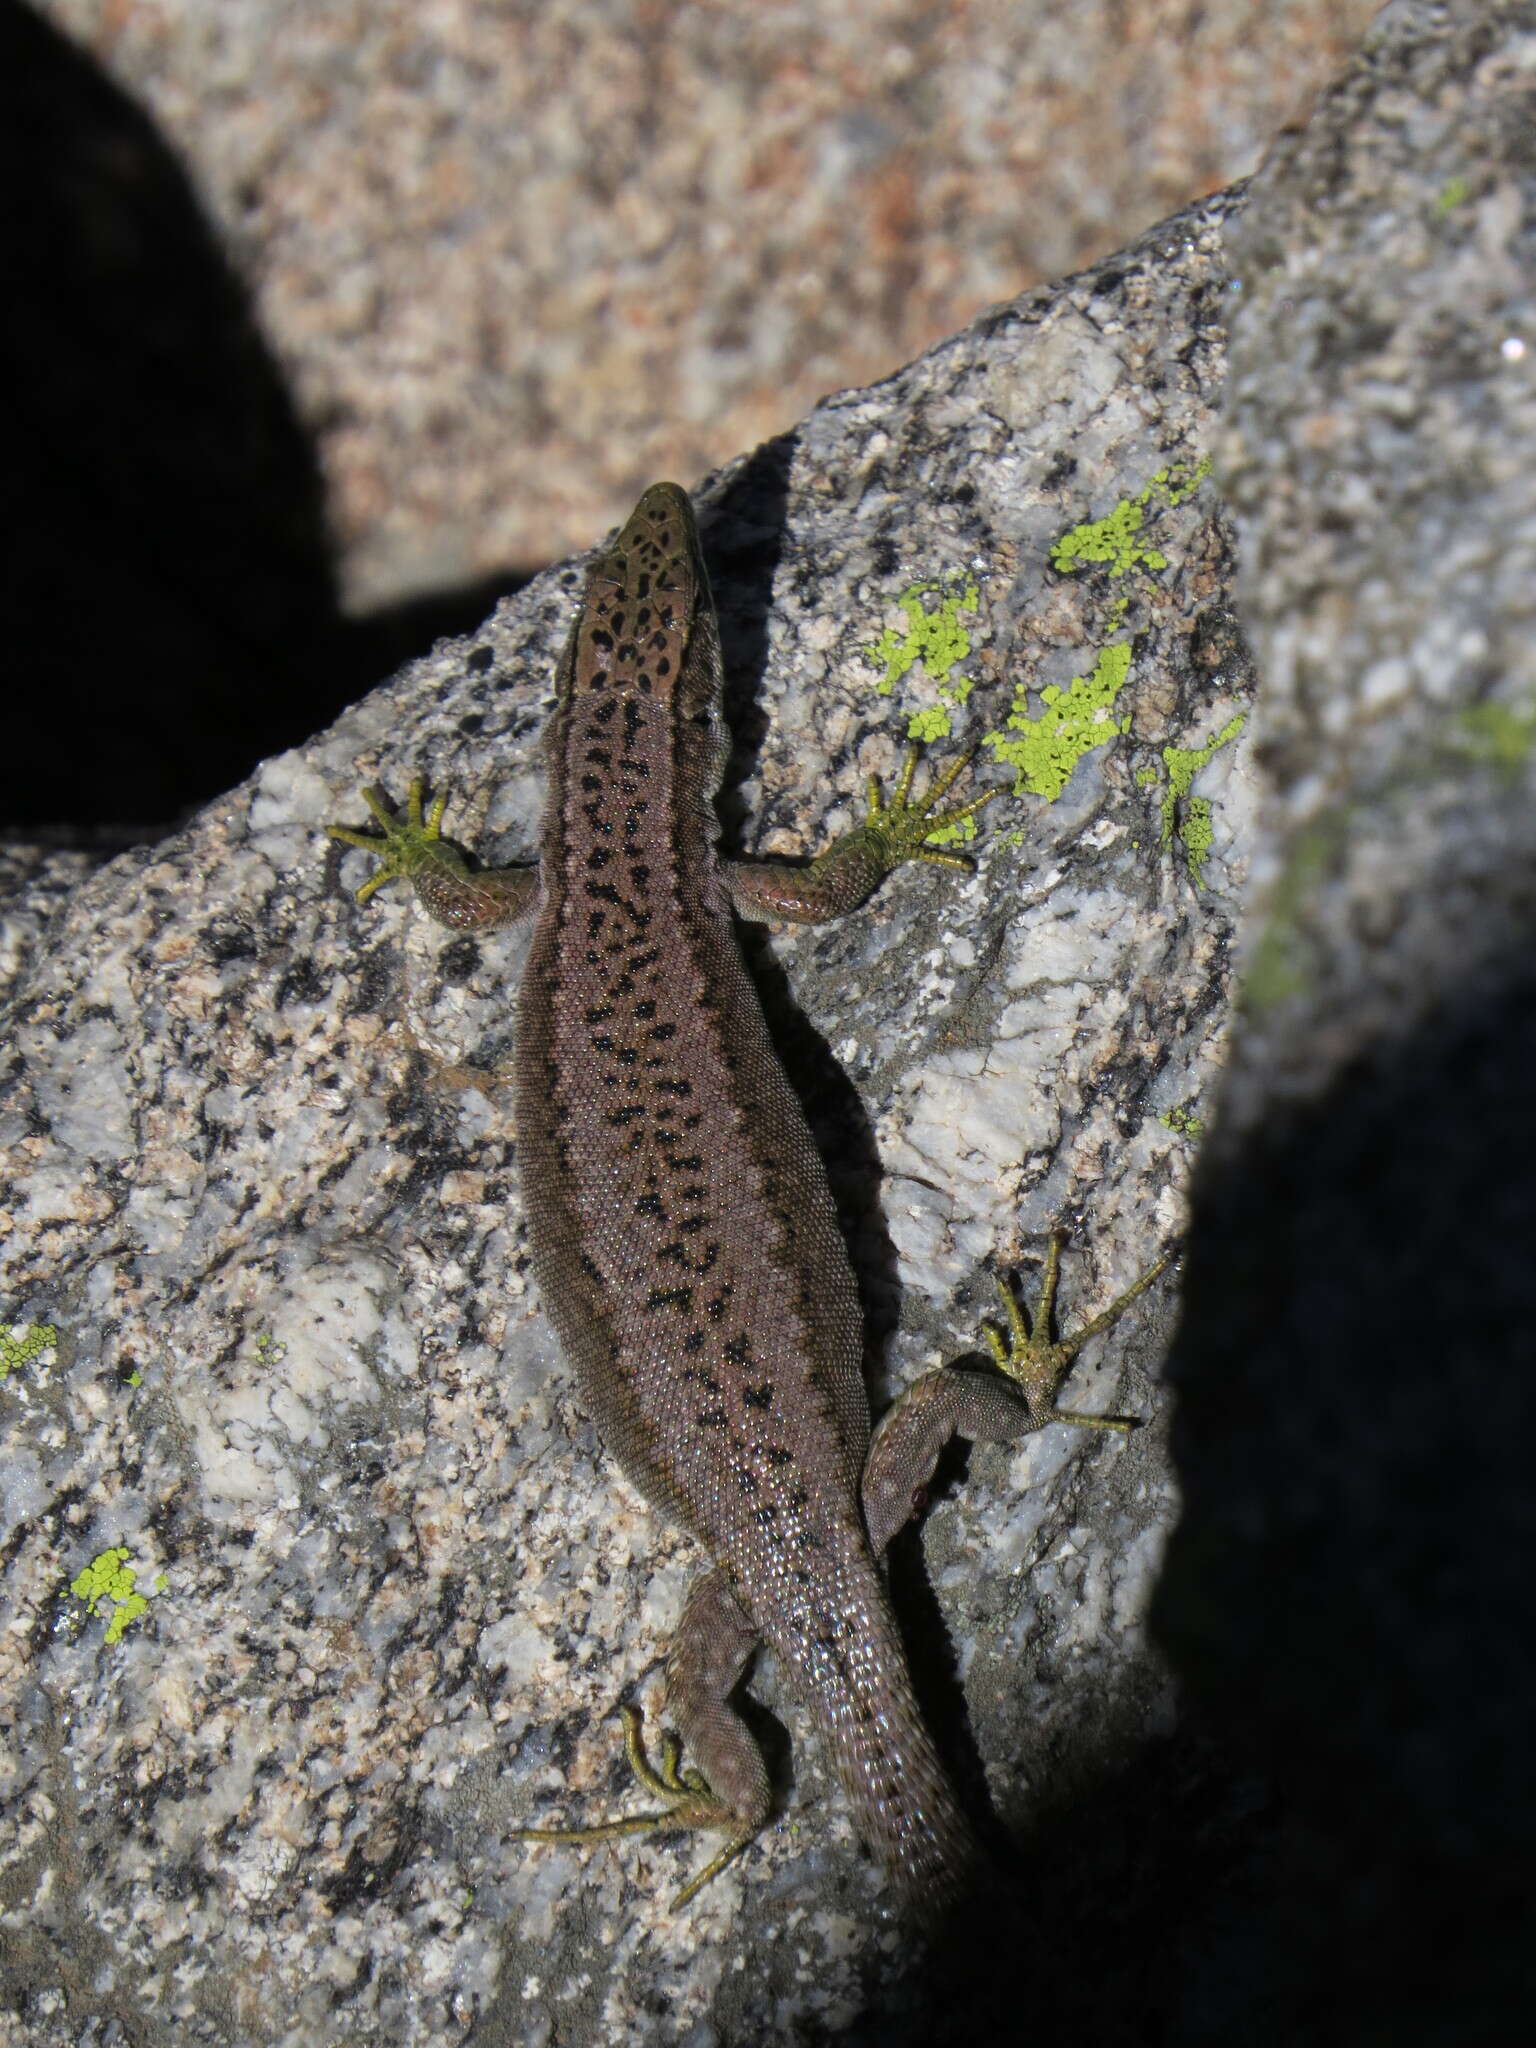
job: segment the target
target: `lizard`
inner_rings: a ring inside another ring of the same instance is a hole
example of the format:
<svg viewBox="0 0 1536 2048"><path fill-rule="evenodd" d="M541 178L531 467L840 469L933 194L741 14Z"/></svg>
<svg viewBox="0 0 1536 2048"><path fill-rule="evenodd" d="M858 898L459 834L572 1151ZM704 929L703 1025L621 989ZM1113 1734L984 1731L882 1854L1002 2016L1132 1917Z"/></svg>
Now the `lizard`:
<svg viewBox="0 0 1536 2048"><path fill-rule="evenodd" d="M378 830L327 829L379 860L357 897L403 877L432 917L459 933L535 918L519 993L513 1075L515 1135L534 1279L606 1449L649 1501L696 1539L711 1561L690 1590L666 1664L667 1733L659 1772L647 1758L635 1709L623 1709L629 1761L662 1810L579 1828L517 1830L529 1838L579 1841L661 1825L723 1830L726 1844L674 1903L681 1907L769 1822L774 1802L762 1754L730 1698L760 1642L771 1646L819 1725L856 1822L904 1904L929 1917L963 1889L978 1865L978 1843L923 1721L886 1589L880 1554L914 1510L949 1437L1008 1441L1053 1420L1124 1431L1128 1421L1058 1411L1054 1395L1084 1341L1113 1323L1166 1266L1170 1253L1069 1339L1050 1337L1062 1234L1052 1235L1032 1331L1000 1275L1007 1336L986 1325L992 1372L941 1367L920 1377L871 1434L855 1278L806 1117L778 1061L733 927L733 916L812 923L855 909L905 862L971 866L932 837L976 814L994 791L949 803L964 754L914 799L915 748L888 799L871 776L866 820L805 866L724 858L712 805L725 762L722 659L715 609L690 500L677 484L654 484L594 564L557 673L555 710L546 730L548 785L537 864L478 870L440 830L446 799L415 781L399 817L376 786L363 793Z"/></svg>

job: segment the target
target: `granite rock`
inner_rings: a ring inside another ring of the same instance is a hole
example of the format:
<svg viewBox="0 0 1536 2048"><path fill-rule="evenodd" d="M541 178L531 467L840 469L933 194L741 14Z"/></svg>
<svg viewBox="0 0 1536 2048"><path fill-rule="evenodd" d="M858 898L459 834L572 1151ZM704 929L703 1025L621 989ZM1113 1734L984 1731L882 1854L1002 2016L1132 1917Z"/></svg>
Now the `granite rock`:
<svg viewBox="0 0 1536 2048"><path fill-rule="evenodd" d="M701 1853L686 1839L534 1848L514 1828L623 1806L615 1702L651 1704L694 1559L609 1469L566 1381L527 1279L506 1079L519 936L447 940L388 895L353 905L362 863L321 838L367 780L450 788L449 828L493 859L532 851L549 680L582 565L553 570L167 840L18 904L7 1035L0 1493L9 1601L0 1657L0 1982L27 2042L761 2042L1078 2039L1096 2042L1501 2041L1529 1996L1533 1674L1521 1598L1531 1532L1532 934L1532 172L1536 7L1396 0L1341 83L1256 182L1168 223L1098 269L1000 308L879 387L840 396L699 493L726 638L736 750L722 811L728 844L796 853L857 816L864 774L892 770L906 729L981 748L998 786L969 879L906 871L843 928L747 936L772 1023L831 1161L869 1310L873 1400L973 1345L998 1265L1030 1268L1054 1219L1076 1218L1064 1314L1088 1313L1192 1219L1183 1317L1170 1360L1184 1516L1172 1545L1165 1288L1083 1363L1074 1398L1147 1423L1126 1445L1052 1432L954 1461L893 1575L926 1703L1011 1877L926 1956L888 1919L802 1711L758 1668L784 1820L679 1917L665 1903Z"/></svg>
<svg viewBox="0 0 1536 2048"><path fill-rule="evenodd" d="M1260 802L1241 945L1242 1014L1194 1200L1174 1439L1188 1506L1157 1601L1161 1633L1204 1711L1274 1787L1285 1811L1247 1973L1262 2040L1477 2042L1515 2038L1536 1992L1528 1871L1536 1848L1535 1665L1527 1622L1536 1400L1530 1333L1536 1314L1536 804L1536 7L1505 0L1471 9L1397 0L1311 123L1265 166L1230 245L1239 292L1219 478L1241 528L1239 606L1265 680L1253 735Z"/></svg>
<svg viewBox="0 0 1536 2048"><path fill-rule="evenodd" d="M581 562L548 573L154 847L133 850L78 883L18 984L6 1034L4 1499L9 1625L2 1641L0 1915L5 1993L34 2043L814 2040L846 2027L889 1988L922 2018L908 1937L888 1920L802 1709L761 1669L785 1819L678 1919L666 1903L702 1846L673 1838L556 1849L514 1840L517 1825L608 1812L627 1801L613 1708L658 1701L661 1659L696 1560L609 1468L567 1382L528 1278L506 1078L522 935L452 940L389 895L354 904L365 863L323 837L375 779L398 798L416 773L452 793L448 829L491 859L532 851L542 783L537 743ZM1179 1235L1189 1160L1222 1045L1228 953L1253 794L1243 726L1253 678L1230 614L1231 532L1204 473L1223 373L1226 197L1173 219L1099 269L999 308L879 387L841 395L700 491L705 541L722 613L737 750L722 811L730 844L799 853L859 817L865 774L893 772L909 728L946 747L983 741L976 775L998 786L969 876L908 869L840 929L747 935L772 1022L829 1156L869 1308L875 1404L939 1358L974 1353L999 1267L1032 1275L1052 1224L1073 1221L1062 1318L1088 1315ZM1054 1429L956 1463L895 1574L924 1693L972 1805L1006 1831L1073 1811L1173 1728L1172 1686L1143 1624L1174 1501L1157 1364L1173 1298L1167 1284L1082 1361L1072 1399L1146 1423L1128 1442ZM1068 1927L1081 1886L1042 1848Z"/></svg>

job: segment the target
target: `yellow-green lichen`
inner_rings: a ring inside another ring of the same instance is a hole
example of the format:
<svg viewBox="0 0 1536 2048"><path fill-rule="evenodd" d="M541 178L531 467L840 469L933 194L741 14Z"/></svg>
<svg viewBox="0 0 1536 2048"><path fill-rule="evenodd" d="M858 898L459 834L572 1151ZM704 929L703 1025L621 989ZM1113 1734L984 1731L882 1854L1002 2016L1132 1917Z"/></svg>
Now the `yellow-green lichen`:
<svg viewBox="0 0 1536 2048"><path fill-rule="evenodd" d="M114 1646L148 1609L148 1600L136 1587L137 1573L127 1561L131 1553L126 1546L116 1546L98 1554L71 1583L70 1591L85 1604L93 1616L101 1612L104 1605L111 1609L104 1641ZM156 1592L163 1590L165 1580L162 1574L153 1585Z"/></svg>
<svg viewBox="0 0 1536 2048"><path fill-rule="evenodd" d="M886 627L875 644L862 650L866 659L883 667L884 673L875 686L877 693L888 696L913 667L921 665L936 687L939 700L907 714L906 738L918 747L949 739L953 730L951 707L965 703L974 685L970 677L954 677L953 671L973 650L970 636L959 615L977 611L980 591L974 578L947 575L942 579L912 583L896 601L907 622L905 634ZM969 816L930 829L923 842L936 849L975 839L976 818Z"/></svg>
<svg viewBox="0 0 1536 2048"><path fill-rule="evenodd" d="M1130 719L1115 716L1115 703L1130 676L1131 638L1110 638L1124 629L1130 607L1146 576L1167 567L1167 555L1151 545L1144 530L1149 513L1183 502L1209 473L1210 459L1203 457L1162 468L1137 494L1123 498L1101 519L1079 523L1058 537L1050 551L1051 564L1062 574L1102 564L1114 578L1135 576L1129 587L1114 593L1095 622L1091 638L1099 644L1092 670L1064 688L1051 684L1039 690L1040 712L1031 715L1027 686L1017 690L1005 728L982 736L997 758L1016 771L1014 795L1035 794L1051 802L1060 796L1081 756L1129 730Z"/></svg>
<svg viewBox="0 0 1536 2048"><path fill-rule="evenodd" d="M1112 575L1121 575L1138 566L1157 571L1166 566L1166 557L1159 551L1146 547L1139 537L1145 513L1142 498L1122 499L1104 519L1078 524L1057 539L1051 550L1052 566L1064 572L1089 564L1107 563Z"/></svg>
<svg viewBox="0 0 1536 2048"><path fill-rule="evenodd" d="M1051 683L1038 690L1039 711L1031 712L1029 686L1017 687L1005 727L981 736L997 760L1016 771L1012 794L1059 798L1081 757L1129 730L1130 719L1115 717L1114 706L1131 673L1131 636L1116 640L1147 574L1166 568L1167 555L1149 544L1143 530L1150 513L1179 504L1196 490L1212 467L1208 456L1165 466L1137 494L1123 499L1102 519L1078 524L1060 536L1051 548L1051 560L1060 573L1104 563L1116 578L1138 570L1140 576L1100 607L1091 638L1098 645L1092 669L1063 687ZM978 608L978 584L949 580L913 583L896 601L906 620L905 632L888 627L864 654L884 671L875 689L885 696L919 663L937 685L938 702L909 714L908 737L923 744L950 737L950 707L965 702L973 685L969 677L953 678L954 668L972 653L972 639L960 616ZM968 819L963 827L931 835L933 845L972 835L974 824Z"/></svg>
<svg viewBox="0 0 1536 2048"><path fill-rule="evenodd" d="M1212 461L1209 455L1203 455L1196 460L1177 462L1156 473L1152 481L1154 488L1160 491L1169 506L1177 506L1192 495L1212 470Z"/></svg>
<svg viewBox="0 0 1536 2048"><path fill-rule="evenodd" d="M910 717L907 724L907 737L914 742L924 744L949 737L952 729L949 711L944 706L935 706L926 710L917 712Z"/></svg>
<svg viewBox="0 0 1536 2048"><path fill-rule="evenodd" d="M273 1367L281 1363L287 1352L286 1342L266 1331L254 1337L252 1348L257 1359L263 1366Z"/></svg>
<svg viewBox="0 0 1536 2048"><path fill-rule="evenodd" d="M1464 204L1470 194L1471 189L1468 180L1460 175L1452 175L1442 186L1435 200L1436 211L1442 215L1447 214Z"/></svg>
<svg viewBox="0 0 1536 2048"><path fill-rule="evenodd" d="M1170 1109L1159 1116L1158 1122L1176 1135L1191 1139L1198 1138L1204 1132L1204 1120L1196 1114L1192 1104Z"/></svg>
<svg viewBox="0 0 1536 2048"><path fill-rule="evenodd" d="M1148 508L1155 500L1172 507L1187 498L1211 470L1210 457L1201 457L1197 461L1175 464L1158 472L1136 496L1122 498L1104 518L1075 525L1056 540L1051 549L1051 564L1063 574L1090 565L1107 564L1112 576L1122 576L1137 568L1156 572L1166 567L1167 557L1159 550L1148 546L1141 535Z"/></svg>
<svg viewBox="0 0 1536 2048"><path fill-rule="evenodd" d="M1517 773L1525 767L1536 747L1536 703L1517 707L1496 700L1464 708L1456 714L1456 729L1461 746L1476 758L1511 773Z"/></svg>
<svg viewBox="0 0 1536 2048"><path fill-rule="evenodd" d="M1043 709L1034 717L1029 712L1027 687L1017 690L1005 731L984 734L983 743L991 748L999 761L1015 770L1014 795L1035 794L1054 802L1065 787L1080 757L1129 728L1129 719L1119 720L1112 715L1115 702L1130 673L1131 649L1126 642L1102 648L1090 675L1074 679L1065 690L1048 684L1039 693Z"/></svg>
<svg viewBox="0 0 1536 2048"><path fill-rule="evenodd" d="M1196 889L1203 885L1204 864L1210 853L1213 838L1211 806L1209 800L1189 794L1196 774L1213 758L1217 751L1239 733L1245 723L1245 714L1238 713L1203 748L1193 749L1165 746L1161 751L1169 781L1160 806L1161 844L1168 850L1177 838L1184 851L1185 862Z"/></svg>
<svg viewBox="0 0 1536 2048"><path fill-rule="evenodd" d="M1178 835L1184 850L1186 866L1192 882L1197 890L1203 886L1205 862L1209 856L1214 840L1211 802L1204 797L1190 797L1184 806Z"/></svg>
<svg viewBox="0 0 1536 2048"><path fill-rule="evenodd" d="M971 652L972 641L958 614L977 610L979 592L975 581L967 580L961 587L948 589L934 580L913 584L895 601L908 620L905 634L887 627L873 646L865 650L867 657L885 669L876 687L878 694L888 695L914 665L921 664L935 681L945 685L953 668ZM939 601L931 609L924 600L931 593L939 593ZM964 701L958 685L955 701Z"/></svg>
<svg viewBox="0 0 1536 2048"><path fill-rule="evenodd" d="M55 1347L58 1341L58 1331L54 1325L22 1323L13 1325L0 1325L0 1381Z"/></svg>

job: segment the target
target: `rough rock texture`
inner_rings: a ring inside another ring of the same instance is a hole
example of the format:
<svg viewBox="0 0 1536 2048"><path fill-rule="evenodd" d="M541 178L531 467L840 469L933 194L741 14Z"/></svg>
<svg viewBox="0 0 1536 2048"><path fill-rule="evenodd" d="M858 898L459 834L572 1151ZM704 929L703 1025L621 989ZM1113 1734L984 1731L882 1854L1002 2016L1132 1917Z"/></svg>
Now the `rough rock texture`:
<svg viewBox="0 0 1536 2048"><path fill-rule="evenodd" d="M449 827L492 858L531 848L541 787L536 741L581 565L544 575L469 639L442 644L301 751L279 757L165 844L118 858L74 890L22 980L6 1035L2 1526L10 1623L0 1643L0 1926L5 1990L30 2043L816 2041L854 2022L927 2033L933 2001L856 1845L803 1713L762 1669L786 1819L680 1917L666 1901L703 1852L696 1840L534 1848L511 1829L636 1803L617 1756L615 1702L657 1699L662 1654L695 1560L604 1464L528 1286L504 1076L520 937L451 941L390 896L352 902L364 864L321 836L374 778L398 795L417 771L454 792ZM1230 533L1200 466L1222 380L1225 200L1173 220L1099 270L1005 307L874 390L842 396L704 491L705 539L722 608L739 751L724 812L734 844L802 851L858 814L864 773L894 767L906 729L994 739L978 772L1000 783L970 878L909 870L842 929L751 942L773 1023L832 1160L870 1309L876 1402L939 1356L967 1353L995 1299L987 1265L1033 1267L1052 1222L1077 1215L1062 1316L1079 1319L1170 1242L1223 1027L1227 951L1250 797L1241 726L1252 680L1229 614ZM1227 1811L1174 1740L1171 1689L1142 1625L1173 1505L1156 1364L1173 1297L1166 1284L1082 1365L1073 1401L1147 1421L1126 1444L1059 1429L955 1463L895 1575L926 1698L971 1805L995 1812L1041 1967L1030 2009L1103 2003L1103 1945L1130 1957L1116 2000L1182 1999L1177 1926L1213 1888ZM1181 1891L1166 1884L1166 1841L1181 1843Z"/></svg>
<svg viewBox="0 0 1536 2048"><path fill-rule="evenodd" d="M1289 1804L1258 1961L1268 2040L1498 2042L1523 2032L1536 1988L1530 1873L1536 1845L1536 1664L1529 1621L1536 1429L1536 804L1536 6L1445 7L1419 0L1387 9L1362 59L1258 180L1232 246L1241 291L1219 473L1241 523L1241 604L1265 681L1254 744L1265 787L1244 946L1245 1010L1196 1198L1175 1438L1189 1506L1158 1603L1165 1639L1228 1737L1279 1777Z"/></svg>
<svg viewBox="0 0 1536 2048"><path fill-rule="evenodd" d="M0 997L7 1002L35 960L54 919L61 913L70 894L99 864L89 853L23 845L0 847Z"/></svg>
<svg viewBox="0 0 1536 2048"><path fill-rule="evenodd" d="M1369 25L1373 0L1267 0L1258 23L1250 0L1016 0L851 0L698 6L683 0L432 0L154 0L34 0L39 10L141 105L188 171L222 250L245 284L319 455L348 611L550 560L586 543L658 476L692 476L796 422L827 390L870 383L999 299L1095 260L1175 209L1251 171L1281 123L1300 117ZM39 154L52 161L59 117L52 107Z"/></svg>
<svg viewBox="0 0 1536 2048"><path fill-rule="evenodd" d="M518 582L594 540L659 475L687 480L792 425L826 392L883 376L993 303L1101 257L1175 209L1250 171L1282 121L1297 118L1366 28L1375 0L946 0L715 0L4 0L0 7L0 190L22 193L0 241L0 388L26 395L8 414L0 646L24 651L6 709L27 766L8 778L0 812L33 831L90 819L151 843L272 754L303 741L438 637L471 631Z"/></svg>
<svg viewBox="0 0 1536 2048"><path fill-rule="evenodd" d="M1180 1714L1142 1623L1172 1504L1156 1358L1167 1293L1084 1365L1076 1397L1148 1419L1125 1447L1053 1432L958 1462L895 1580L937 1728L1015 1876L928 1957L888 1923L802 1714L762 1669L786 1819L682 1917L664 1904L699 1843L530 1848L512 1827L626 1804L611 1708L626 1692L651 1703L691 1560L602 1463L526 1285L503 1076L517 939L448 942L385 896L356 909L318 835L363 780L450 782L453 826L493 857L531 846L545 693L579 570L553 572L157 848L81 880L48 928L18 920L9 1074L0 1502L9 1602L1 1659L0 1970L28 2043L865 2041L1504 2042L1529 2004L1535 1812L1528 1607L1536 1118L1533 236L1536 6L1391 6L1355 67L1252 193L1172 222L1101 270L1025 299L712 481L705 537L724 609L739 749L724 814L733 844L801 849L856 811L862 772L891 765L905 723L977 736L1034 792L992 806L972 880L905 873L846 928L752 943L771 1015L836 1169L871 1313L875 1397L969 1342L990 1301L984 1263L1032 1256L1054 1215L1081 1206L1066 1315L1098 1302L1172 1234L1224 1030L1227 946L1249 868L1244 1012L1195 1194L1175 1436L1187 1502L1154 1612L1195 1704ZM1254 729L1223 514L1189 465L1210 445L1243 527L1246 606L1267 691ZM1216 441L1223 319L1239 307L1229 423Z"/></svg>

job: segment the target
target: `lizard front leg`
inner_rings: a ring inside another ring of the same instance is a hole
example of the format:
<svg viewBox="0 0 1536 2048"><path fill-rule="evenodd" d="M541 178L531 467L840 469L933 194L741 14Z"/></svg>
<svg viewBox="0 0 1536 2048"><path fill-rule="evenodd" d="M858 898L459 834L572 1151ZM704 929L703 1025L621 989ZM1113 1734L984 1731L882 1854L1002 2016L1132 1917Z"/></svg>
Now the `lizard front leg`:
<svg viewBox="0 0 1536 2048"><path fill-rule="evenodd" d="M1065 1412L1054 1405L1057 1391L1086 1340L1114 1323L1169 1265L1175 1253L1165 1254L1105 1310L1067 1338L1052 1340L1051 1328L1064 1232L1051 1235L1033 1331L1029 1329L1008 1284L998 1278L1007 1322L1007 1336L986 1325L984 1334L998 1370L989 1374L946 1365L924 1375L891 1407L876 1433L865 1467L862 1491L864 1515L871 1545L878 1556L918 1508L941 1452L953 1436L973 1441L1012 1441L1052 1421L1125 1433L1134 1425L1124 1419Z"/></svg>
<svg viewBox="0 0 1536 2048"><path fill-rule="evenodd" d="M392 814L379 787L366 788L362 794L380 829L368 833L337 825L327 826L329 837L372 854L380 865L356 890L357 900L364 901L389 880L408 880L422 906L439 922L456 930L488 930L516 922L534 908L539 870L534 866L471 870L460 847L441 837L440 825L447 797L440 793L424 813L425 785L419 777L410 786L406 813Z"/></svg>
<svg viewBox="0 0 1536 2048"><path fill-rule="evenodd" d="M919 802L911 794L920 748L908 750L894 793L887 801L875 776L869 778L865 821L803 867L779 862L722 861L721 872L730 901L743 917L797 923L822 923L857 909L895 868L914 860L968 871L974 864L965 856L931 843L935 835L953 833L999 792L989 788L963 804L945 805L943 799L972 762L972 753L961 754L938 775Z"/></svg>

